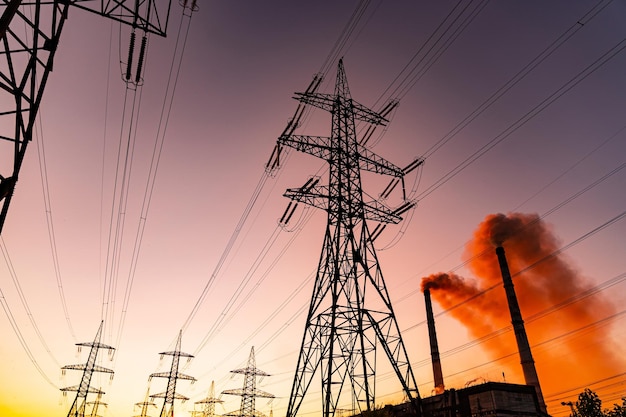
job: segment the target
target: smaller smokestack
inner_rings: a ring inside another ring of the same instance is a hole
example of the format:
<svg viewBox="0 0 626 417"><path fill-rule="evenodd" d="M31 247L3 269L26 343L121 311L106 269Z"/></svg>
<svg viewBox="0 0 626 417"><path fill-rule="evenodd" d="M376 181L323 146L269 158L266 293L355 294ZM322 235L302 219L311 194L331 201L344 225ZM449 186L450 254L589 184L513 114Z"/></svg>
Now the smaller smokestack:
<svg viewBox="0 0 626 417"><path fill-rule="evenodd" d="M428 327L430 344L432 364L435 389L435 393L438 394L443 393L445 389L443 378L442 371L435 326L430 291L428 288L424 288L424 293L426 309L427 323Z"/></svg>
<svg viewBox="0 0 626 417"><path fill-rule="evenodd" d="M497 246L496 251L506 294L511 317L512 324L517 342L522 368L526 384L534 386L537 394L537 397L541 411L547 414L547 410L535 366L520 309L517 299L505 254L503 246Z"/></svg>

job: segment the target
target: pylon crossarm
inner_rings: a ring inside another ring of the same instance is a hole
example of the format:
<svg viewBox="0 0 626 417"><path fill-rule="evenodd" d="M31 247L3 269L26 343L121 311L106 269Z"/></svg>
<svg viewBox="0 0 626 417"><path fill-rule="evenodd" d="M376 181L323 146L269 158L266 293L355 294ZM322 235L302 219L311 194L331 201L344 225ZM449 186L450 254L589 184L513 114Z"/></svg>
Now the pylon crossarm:
<svg viewBox="0 0 626 417"><path fill-rule="evenodd" d="M327 160L331 153L332 148L331 145L331 139L327 137L318 136L294 135L280 136L278 141L281 145L290 147L302 152Z"/></svg>
<svg viewBox="0 0 626 417"><path fill-rule="evenodd" d="M243 374L253 374L259 376L271 376L271 375L257 368L239 368L241 369L236 369L229 372Z"/></svg>
<svg viewBox="0 0 626 417"><path fill-rule="evenodd" d="M305 104L308 104L329 112L335 112L338 101L342 101L342 107L350 107L354 112L354 119L378 125L385 125L389 121L378 113L355 101L350 98L339 97L335 94L313 93L296 93L296 99Z"/></svg>
<svg viewBox="0 0 626 417"><path fill-rule="evenodd" d="M302 202L309 205L326 210L328 207L328 201L329 197L328 192L328 186L316 186L307 192L303 192L301 188L295 189L287 189L284 196L289 198L297 202Z"/></svg>
<svg viewBox="0 0 626 417"><path fill-rule="evenodd" d="M90 366L89 365L89 369L94 372L98 372L109 373L113 374L115 372L112 370L95 364ZM78 364L74 365L66 365L61 368L63 370L83 370L87 369L88 365L86 364Z"/></svg>
<svg viewBox="0 0 626 417"><path fill-rule="evenodd" d="M383 223L391 223L395 224L399 223L403 219L399 216L394 214L390 208L379 202L375 201L371 201L364 204L364 212L366 220L371 220Z"/></svg>
<svg viewBox="0 0 626 417"><path fill-rule="evenodd" d="M168 378L173 378L187 380L196 381L196 378L193 377L185 374L180 373L176 373L172 374L172 373L168 371L166 372L152 373L149 378L157 377Z"/></svg>
<svg viewBox="0 0 626 417"><path fill-rule="evenodd" d="M76 346L83 346L96 348L101 349L105 349L114 350L116 349L108 345L98 342L85 342L83 343L76 343Z"/></svg>
<svg viewBox="0 0 626 417"><path fill-rule="evenodd" d="M266 398L274 398L276 397L272 394L265 391L260 390L256 389L253 394L255 397Z"/></svg>
<svg viewBox="0 0 626 417"><path fill-rule="evenodd" d="M170 394L166 392L161 392L163 393L152 394L151 393L150 398L167 398L171 395L172 398L178 400L182 400L186 401L190 399L189 398L180 394L176 393Z"/></svg>
<svg viewBox="0 0 626 417"><path fill-rule="evenodd" d="M244 394L244 390L242 389L230 389L226 390L223 390L221 394L234 395L240 396Z"/></svg>
<svg viewBox="0 0 626 417"><path fill-rule="evenodd" d="M396 177L402 177L404 173L403 169L391 163L359 144L357 144L357 152L359 156L359 167L362 169L379 174L388 175Z"/></svg>
<svg viewBox="0 0 626 417"><path fill-rule="evenodd" d="M171 1L165 2L153 0L142 1L130 0L79 0L72 2L75 6L84 10L89 11L116 21L137 27L148 32L156 34L165 37L170 13Z"/></svg>
<svg viewBox="0 0 626 417"><path fill-rule="evenodd" d="M159 355L166 355L182 357L194 358L194 356L190 354L184 352L176 351L168 351L164 352L160 352Z"/></svg>
<svg viewBox="0 0 626 417"><path fill-rule="evenodd" d="M296 93L294 98L302 103L310 105L322 109L326 111L332 111L335 99L335 95L331 94L318 93L314 92L306 92L304 93Z"/></svg>
<svg viewBox="0 0 626 417"><path fill-rule="evenodd" d="M78 392L80 388L78 385L77 385L69 387L61 388L60 391L65 392ZM88 393L105 394L105 392L99 389L91 387L90 386L86 392Z"/></svg>

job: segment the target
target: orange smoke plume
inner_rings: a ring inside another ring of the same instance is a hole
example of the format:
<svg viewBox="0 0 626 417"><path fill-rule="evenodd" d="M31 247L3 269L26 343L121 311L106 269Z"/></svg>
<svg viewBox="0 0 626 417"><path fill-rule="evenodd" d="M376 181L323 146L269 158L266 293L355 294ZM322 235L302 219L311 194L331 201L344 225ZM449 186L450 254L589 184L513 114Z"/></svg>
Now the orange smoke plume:
<svg viewBox="0 0 626 417"><path fill-rule="evenodd" d="M480 338L511 325L511 320L495 248L503 245L513 280L536 367L545 397L548 401L550 394L586 384L614 374L616 369L626 369L626 364L613 353L619 348L611 345L607 337L609 328L597 322L616 313L615 307L600 293L575 302L573 298L592 288L593 284L582 276L558 253L559 243L549 228L536 214L507 214L488 215L475 232L472 240L467 244L465 254L470 270L477 280L469 280L450 273L435 274L422 279L422 290L429 288L433 299L468 328L473 337ZM482 344L495 360L517 352L515 337L512 331ZM518 359L502 362L508 374L514 373L518 382L524 383Z"/></svg>

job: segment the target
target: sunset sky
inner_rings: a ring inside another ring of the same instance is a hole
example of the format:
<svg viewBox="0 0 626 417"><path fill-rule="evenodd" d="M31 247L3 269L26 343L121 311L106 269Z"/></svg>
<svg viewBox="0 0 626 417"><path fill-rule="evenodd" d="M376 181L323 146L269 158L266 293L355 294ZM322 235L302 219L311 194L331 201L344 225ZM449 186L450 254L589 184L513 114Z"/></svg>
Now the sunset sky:
<svg viewBox="0 0 626 417"><path fill-rule="evenodd" d="M81 10L71 10L46 89L35 136L25 160L0 241L0 298L4 313L0 317L0 417L66 416L75 394L62 398L60 388L79 384L82 373L70 370L62 377L61 366L87 362L87 348L77 355L76 343L91 342L104 318L103 343L117 348L112 361L103 350L98 365L115 370L114 380L96 373L91 384L106 392L99 415L118 417L140 414L133 404L166 389L166 380L148 376L168 369L170 361L158 353L172 350L182 329L182 350L196 357L180 369L198 381L180 381L176 390L191 400L176 406L176 416L187 416L215 380L215 392L242 387L243 377L230 371L245 366L251 347L255 348L257 367L272 375L258 382L258 388L276 395L275 400L257 399L257 410L285 415L326 222L324 211L300 206L286 228L277 224L289 201L282 193L316 175L328 182L325 162L294 150L283 156L280 168L268 175L264 169L278 138L297 108L294 92L303 92L317 73L325 75L320 91L332 94L338 59L342 57L353 99L377 111L392 99L400 100L387 128L379 130L369 142L372 150L401 168L424 156L424 166L407 177L406 187L418 205L399 226L389 226L374 243L422 397L434 391L421 282L424 277L451 272L480 293L494 283L489 273L496 260L484 235L485 221L498 212L522 219L541 218L541 231L510 239L511 270L550 415L568 415L561 402L573 400L586 386L598 391L608 408L626 393L626 192L626 1L325 1L269 1L200 2L190 21L174 1L167 38L150 36L142 88L126 90L122 77L129 48L129 28ZM471 304L432 292L446 388L459 388L482 381L523 382L512 331L488 337L508 325L508 310L498 310L500 287ZM331 127L329 114L316 110L307 113L296 134L329 136ZM376 403L397 403L403 398L381 359ZM366 194L375 199L390 179L364 177ZM0 142L0 175L11 173L11 144ZM224 395L218 414L238 410L240 397ZM547 243L527 257L521 248L539 236ZM301 415L318 416L320 401L304 401ZM516 274L544 256L553 256L547 265ZM400 203L397 190L387 203ZM319 383L314 383L312 397L319 395Z"/></svg>

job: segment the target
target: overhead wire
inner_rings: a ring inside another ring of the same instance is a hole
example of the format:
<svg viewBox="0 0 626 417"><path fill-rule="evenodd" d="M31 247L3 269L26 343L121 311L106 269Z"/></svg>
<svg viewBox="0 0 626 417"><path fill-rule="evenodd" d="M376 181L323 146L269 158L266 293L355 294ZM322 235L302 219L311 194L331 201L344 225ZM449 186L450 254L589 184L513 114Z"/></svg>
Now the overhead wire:
<svg viewBox="0 0 626 417"><path fill-rule="evenodd" d="M520 82L559 48L610 4L613 0L602 0L594 6L512 77L440 139L422 155L425 161L495 103L511 89ZM488 3L484 2L471 11L470 15L465 18L459 27L454 28L454 34L446 39L445 43L436 50L433 57L420 68L420 64L425 60L429 53L448 31L453 30L453 24L461 15L457 16L447 27L430 49L406 75L391 95L396 96L401 91L400 98L404 97L415 85L426 72L460 35L463 30L471 23ZM452 10L392 82L379 98L379 102L384 97L401 75L424 49L438 31L443 27L443 23L454 14L455 9L461 4L460 3ZM402 230L390 241L393 243L399 241L403 234ZM403 223L404 229L408 228L409 221ZM380 251L394 245L390 244L380 249ZM440 181L447 182L445 175ZM421 200L420 196L414 199ZM469 7L469 2L465 7ZM471 160L470 164L475 161Z"/></svg>
<svg viewBox="0 0 626 417"><path fill-rule="evenodd" d="M495 91L468 115L457 124L423 154L423 158L428 158L456 136L459 132L487 110L509 91L523 80L534 70L547 59L553 55L556 51L610 4L614 0L602 0L594 6L553 41L512 77ZM402 96L408 92L408 90Z"/></svg>
<svg viewBox="0 0 626 417"><path fill-rule="evenodd" d="M551 94L533 107L516 121L490 140L452 169L419 194L416 198L421 200L442 186L497 145L509 137L519 129L592 74L614 58L626 48L626 38L623 39L582 70Z"/></svg>
<svg viewBox="0 0 626 417"><path fill-rule="evenodd" d="M60 368L60 365L54 356L43 336L30 307L15 270L3 237L0 235L0 250L2 253L19 298L33 329L39 341L44 349L55 364Z"/></svg>
<svg viewBox="0 0 626 417"><path fill-rule="evenodd" d="M49 242L50 245L54 272L57 284L57 288L59 295L66 323L71 336L75 341L76 339L70 316L64 289L60 265L52 214L52 207L49 188L47 168L44 143L43 128L41 125L41 110L38 114L38 118L40 125L38 139L36 142L39 162L40 174L44 203Z"/></svg>
<svg viewBox="0 0 626 417"><path fill-rule="evenodd" d="M38 372L47 383L54 388L57 389L59 388L50 380L41 367L36 359L29 346L25 338L20 330L20 327L14 317L12 313L2 290L0 288L0 301L11 326L23 349L30 361Z"/></svg>
<svg viewBox="0 0 626 417"><path fill-rule="evenodd" d="M190 313L182 326L183 331L187 328L199 310L215 281L237 240L239 235L263 189L268 177L268 173L263 173L232 234L218 262L200 294ZM350 19L344 28L339 38L331 50L323 64L320 71L322 75L328 72L331 64L341 53L348 39L353 33L362 18L370 2L369 0L361 0L354 11ZM305 105L303 122L307 120L308 116L307 110L311 107Z"/></svg>
<svg viewBox="0 0 626 417"><path fill-rule="evenodd" d="M612 177L626 167L626 163L622 163L575 192L545 212L538 216L536 221L543 219L559 210ZM616 138L619 133L626 129L626 125L616 132L618 133L612 135L600 145L565 169L565 173L571 171L573 167L577 166L583 161L587 159L590 155L594 153L610 140ZM469 264L475 259L483 255L488 252L484 251L467 259L461 263L447 270L450 272L454 272ZM411 297L421 290L417 289L405 294L398 301L398 303ZM563 174L559 174L557 178L561 178ZM462 248L469 242L465 242ZM519 206L512 210L517 210ZM425 270L430 269L428 266ZM455 251L459 249L458 247Z"/></svg>
<svg viewBox="0 0 626 417"><path fill-rule="evenodd" d="M177 86L179 79L191 24L191 19L194 9L190 9L189 14L185 13L186 7L181 16L171 64L163 102L152 156L145 188L138 226L135 238L123 299L116 340L116 346L120 343L130 300L145 227L156 181L157 174L162 153ZM181 34L184 27L184 34L181 42Z"/></svg>

